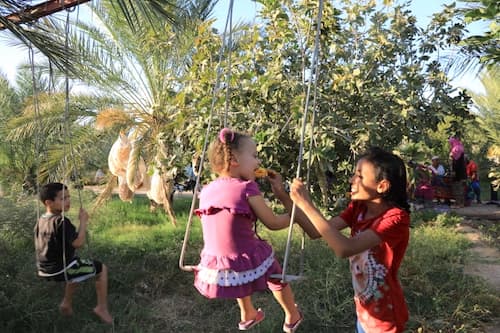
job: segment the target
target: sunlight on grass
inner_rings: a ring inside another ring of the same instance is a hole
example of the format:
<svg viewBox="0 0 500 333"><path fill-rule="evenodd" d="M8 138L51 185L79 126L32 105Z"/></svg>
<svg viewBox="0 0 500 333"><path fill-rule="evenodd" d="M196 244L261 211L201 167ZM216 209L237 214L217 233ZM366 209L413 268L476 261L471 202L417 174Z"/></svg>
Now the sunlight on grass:
<svg viewBox="0 0 500 333"><path fill-rule="evenodd" d="M177 267L188 216L190 200L176 200L174 204L179 224L175 228L165 217L163 212L150 213L148 201L143 198L135 198L132 204L113 199L92 216L89 233L89 240L92 256L103 261L110 269L109 298L113 314L121 320L116 329L126 332L148 332L195 331L201 327L207 332L230 332L238 318L237 304L230 300L208 300L201 296L193 286L193 274L182 271ZM410 310L409 332L417 332L420 328L425 332L476 332L482 322L491 320L500 308L498 296L490 291L485 284L462 273L470 245L466 238L453 229L459 217L449 214L430 213L412 216L415 225L411 230L410 244L399 273ZM86 332L103 331L100 323L94 320L91 311L83 311L69 323L58 315L57 304L60 300L60 289L34 278L35 265L33 257L32 231L34 218L32 199L21 206L9 200L0 200L0 206L7 213L1 214L0 251L5 254L0 269L8 273L0 276L0 302L6 305L0 309L0 318L11 318L4 324L0 322L0 331L81 331L82 326ZM306 237L304 256L304 280L291 284L297 301L306 312L303 332L352 332L355 319L348 260L337 258L322 240L311 240ZM278 260L282 264L286 246L288 230L270 231L258 222L258 235L273 246ZM202 244L201 222L195 216L189 239L185 264L197 264ZM296 274L300 271L302 230L295 225L293 234L287 273ZM265 307L268 318L282 318L282 311L269 293L257 293L254 298L255 305ZM92 284L82 284L82 291L75 299L77 305L86 304L89 308L96 301ZM275 332L281 330L279 321L265 320L260 328L265 332ZM90 254L81 249L82 258Z"/></svg>
<svg viewBox="0 0 500 333"><path fill-rule="evenodd" d="M167 233L168 228L164 225L156 225L152 226L131 224L115 227L110 228L98 235L109 243L118 245L125 244L129 246L134 246L148 242L154 241L155 235L163 233Z"/></svg>

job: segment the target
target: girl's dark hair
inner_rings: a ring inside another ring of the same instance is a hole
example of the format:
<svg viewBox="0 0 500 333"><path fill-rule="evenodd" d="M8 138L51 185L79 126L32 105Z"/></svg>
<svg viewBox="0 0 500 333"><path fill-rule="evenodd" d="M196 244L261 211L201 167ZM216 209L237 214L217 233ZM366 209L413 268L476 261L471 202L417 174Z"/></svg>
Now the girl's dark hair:
<svg viewBox="0 0 500 333"><path fill-rule="evenodd" d="M410 212L410 208L407 197L407 178L405 164L401 158L394 154L386 151L378 147L371 147L359 157L369 162L374 166L376 174L375 177L377 182L385 179L390 182L390 187L388 191L384 193L383 199L391 203L400 208Z"/></svg>
<svg viewBox="0 0 500 333"><path fill-rule="evenodd" d="M39 198L43 204L47 200L54 200L60 191L64 190L68 190L67 186L61 183L60 183L54 182L56 183L50 183L43 185L40 189Z"/></svg>
<svg viewBox="0 0 500 333"><path fill-rule="evenodd" d="M230 163L233 151L238 151L243 140L251 137L249 135L237 132L230 130L226 129L220 132L217 138L212 141L209 147L208 152L208 158L212 171L216 173L220 173L222 171L229 171Z"/></svg>

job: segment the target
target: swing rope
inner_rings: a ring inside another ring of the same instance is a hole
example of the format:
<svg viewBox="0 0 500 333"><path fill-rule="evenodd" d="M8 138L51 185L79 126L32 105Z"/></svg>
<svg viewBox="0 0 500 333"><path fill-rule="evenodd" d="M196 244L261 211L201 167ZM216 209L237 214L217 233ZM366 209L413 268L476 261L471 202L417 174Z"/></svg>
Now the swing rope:
<svg viewBox="0 0 500 333"><path fill-rule="evenodd" d="M35 74L34 53L33 46L30 42L28 56L30 65L32 82L33 105L34 111L34 119L40 119L39 105L38 96L38 89L36 83ZM40 122L36 120L35 125L35 157L36 165L35 170L36 174L35 189L37 196L39 195L40 191L40 162L39 155L41 150L40 145L41 140L40 137L41 135ZM41 212L40 214L41 209L40 200L36 200L37 203L36 208L36 214L37 222L40 218Z"/></svg>
<svg viewBox="0 0 500 333"><path fill-rule="evenodd" d="M312 107L313 111L311 121L310 136L309 149L310 155L313 150L314 142L314 129L316 124L317 104L317 86L318 82L319 64L320 63L319 59L317 60L314 67L315 78L315 82L313 92L313 105ZM305 260L304 256L305 250L305 240L306 238L304 229L303 231L302 229L301 250L299 271L299 275L302 276L304 272L304 264ZM306 171L307 169L306 179L306 183L308 187L308 190L310 190L310 178L311 172L312 156L307 160L307 164Z"/></svg>
<svg viewBox="0 0 500 333"><path fill-rule="evenodd" d="M233 48L232 37L233 33L232 30L233 4L234 0L231 0L230 3L226 20L225 28L224 33L224 40L226 40L226 33L229 24L229 30L226 48L228 49L227 56L226 81L225 107L224 118L224 127L228 127L228 115L229 111L230 91L231 72L232 58L232 46Z"/></svg>
<svg viewBox="0 0 500 333"><path fill-rule="evenodd" d="M69 142L70 152L70 157L75 160L71 138L69 134L69 127L68 123L70 119L69 116L69 74L66 67L65 74L65 108L63 116L63 157L62 162L63 166L63 170L67 170L68 164L66 142ZM65 188L63 185L62 190L62 204L63 208L61 213L62 221L62 238L63 244L62 248L63 252L63 272L66 284L68 282L67 269L68 269L66 251L66 243L65 208ZM32 75L32 79L34 99L35 117L39 118L40 116L38 104L38 91L36 87L35 77L34 58L33 48L30 46L30 60ZM69 16L72 11L67 8L66 11L67 13L65 25L65 48L68 52L69 38ZM40 133L39 124L40 122L37 122L37 133L35 139L36 154L39 154L39 147L40 149L39 138ZM37 157L37 193L40 193L40 172L39 163ZM80 208L83 207L80 186L77 186ZM67 184L67 173L63 171L63 184ZM75 165L73 169L75 179L79 179ZM38 204L37 211L37 222L40 218L40 210ZM51 276L55 274L43 275L46 276ZM57 272L56 275L61 273Z"/></svg>
<svg viewBox="0 0 500 333"><path fill-rule="evenodd" d="M323 7L323 0L319 0L318 12L316 24L316 32L314 49L312 62L313 66L313 71L308 82L303 114L301 134L298 159L297 165L296 178L300 178L303 156L305 136L311 89L314 80L314 107L312 119L312 125L314 125L316 104L316 97L318 78L319 48L320 42L321 26ZM303 258L301 258L301 270L300 275L287 275L287 268L289 259L294 220L296 213L296 205L293 203L290 220L284 260L282 267L282 274L277 274L280 276L283 283L292 282L290 281L302 279L303 263ZM309 158L307 175L307 179L309 179L310 173L310 163L311 158ZM302 257L305 240L305 236L303 232L302 249ZM312 147L313 130L313 126L311 126L311 143L310 147Z"/></svg>
<svg viewBox="0 0 500 333"><path fill-rule="evenodd" d="M70 148L68 149L70 160L74 162L76 161L72 139L69 128L70 114L70 97L69 74L68 68L66 67L64 72L65 78L65 106L63 124L64 124L63 147L64 170L67 170L68 166L68 155L66 151L66 142ZM76 24L78 24L79 16L79 4L75 7L69 8L65 8L66 12L65 31L65 49L67 53L69 50L70 19L70 14L76 10L77 11ZM73 178L75 181L77 190L80 210L83 206L82 192L81 190L82 184L76 163L73 163L71 170ZM92 257L90 246L90 241L88 233L86 235L86 245L89 256ZM66 268L66 256L64 253L64 265ZM65 237L64 224L63 225L63 238ZM64 177L67 177L68 172L64 172ZM63 199L64 197L64 186L63 188ZM64 209L63 211L63 221L64 219ZM64 245L63 250L65 253L65 247ZM66 275L66 269L65 271L65 277ZM65 245L65 241L63 241Z"/></svg>
<svg viewBox="0 0 500 333"><path fill-rule="evenodd" d="M223 42L220 50L216 80L213 91L209 117L205 134L203 148L200 157L200 162L198 166L197 174L194 191L184 237L179 260L179 268L184 271L193 271L196 266L190 265L185 265L184 262L194 214L197 201L197 194L200 184L201 174L203 170L203 166L206 153L208 147L215 107L217 99L217 94L219 90L222 73L222 60L225 48L227 48L228 56L228 68L231 62L232 34L232 17L234 0L231 0L229 6L223 37ZM225 112L223 122L225 127L227 124L227 116L229 108L229 86L230 74L226 74L226 95ZM229 37L226 39L228 24L229 26ZM226 70L230 73L230 68Z"/></svg>

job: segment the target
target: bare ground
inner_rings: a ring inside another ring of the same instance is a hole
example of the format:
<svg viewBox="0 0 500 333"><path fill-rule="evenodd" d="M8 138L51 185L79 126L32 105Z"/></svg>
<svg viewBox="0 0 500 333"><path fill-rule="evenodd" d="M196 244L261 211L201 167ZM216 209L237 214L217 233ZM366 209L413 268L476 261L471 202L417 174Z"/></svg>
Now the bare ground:
<svg viewBox="0 0 500 333"><path fill-rule="evenodd" d="M493 291L500 295L500 240L499 235L495 233L488 235L483 234L479 228L484 227L491 227L500 223L500 206L491 204L489 205L476 205L453 210L458 214L464 217L463 221L457 226L457 231L464 234L473 244L470 250L471 256L465 266L464 271L467 274L480 277L488 284L490 285ZM500 333L500 317L497 317L492 323L484 327L484 332L493 333Z"/></svg>

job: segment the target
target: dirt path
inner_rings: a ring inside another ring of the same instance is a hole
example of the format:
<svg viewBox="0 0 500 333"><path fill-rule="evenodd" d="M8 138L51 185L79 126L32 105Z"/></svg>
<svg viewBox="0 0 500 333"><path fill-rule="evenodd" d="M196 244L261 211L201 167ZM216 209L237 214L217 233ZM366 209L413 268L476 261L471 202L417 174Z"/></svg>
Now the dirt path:
<svg viewBox="0 0 500 333"><path fill-rule="evenodd" d="M473 227L474 221L466 218L457 228L457 230L465 235L473 244L473 246L470 250L472 255L464 271L467 274L478 276L482 278L487 282L498 292L500 292L500 251L496 248L488 244L484 239L484 235L477 229Z"/></svg>
<svg viewBox="0 0 500 333"><path fill-rule="evenodd" d="M494 291L500 295L500 263L499 238L487 240L485 235L479 230L479 226L489 226L500 223L500 207L496 205L477 205L454 210L458 214L464 217L463 221L457 226L458 232L463 233L467 239L471 241L473 245L470 250L471 256L464 268L464 273L474 276L478 276L488 283ZM485 332L492 333L500 333L500 316L490 324L484 327Z"/></svg>

